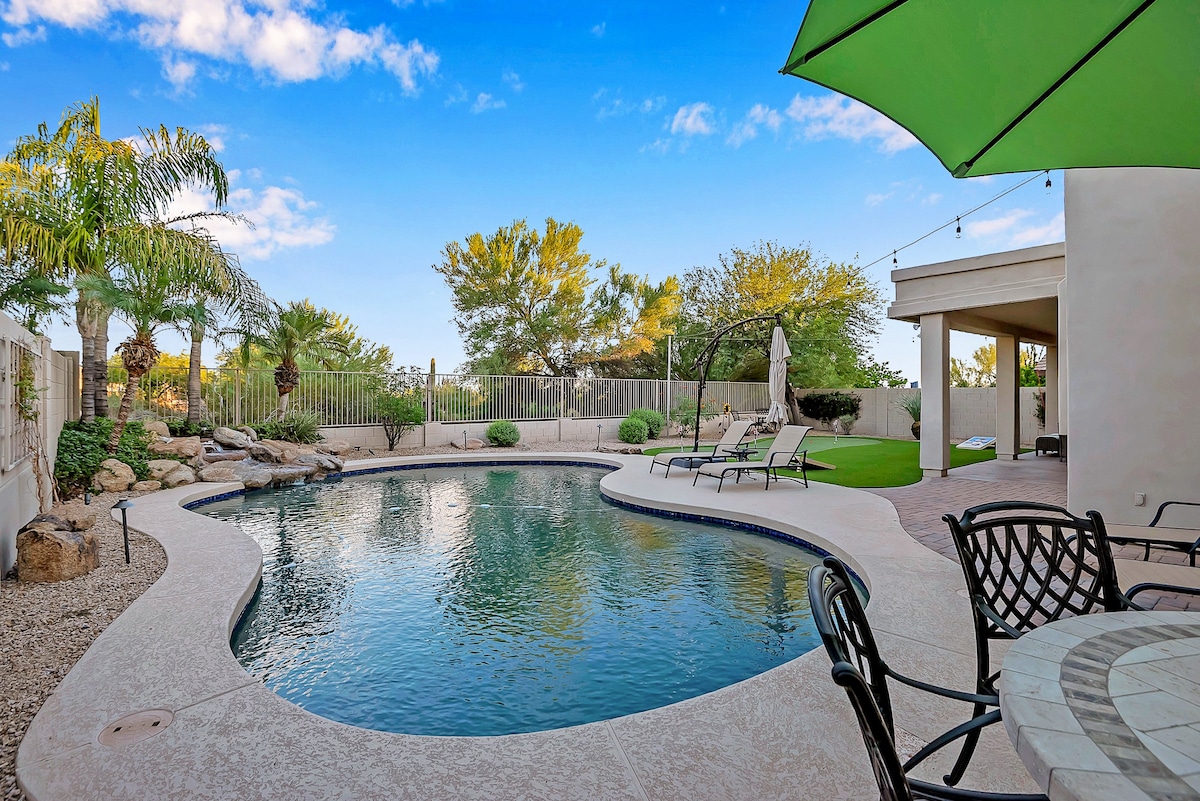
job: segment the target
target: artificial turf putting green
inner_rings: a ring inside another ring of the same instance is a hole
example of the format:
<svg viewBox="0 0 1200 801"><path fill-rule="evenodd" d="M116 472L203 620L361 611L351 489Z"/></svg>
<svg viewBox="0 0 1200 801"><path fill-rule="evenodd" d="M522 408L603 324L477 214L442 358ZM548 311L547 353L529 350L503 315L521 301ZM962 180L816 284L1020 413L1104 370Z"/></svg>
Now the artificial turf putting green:
<svg viewBox="0 0 1200 801"><path fill-rule="evenodd" d="M914 441L879 439L864 437L838 437L835 443L833 437L814 437L806 439L801 448L820 461L835 466L836 470L808 469L809 480L857 488L874 488L903 486L921 481L922 474L919 464L919 442ZM992 448L980 451L958 449L951 447L951 468L995 459L995 452ZM646 450L646 455L675 450L675 447ZM765 450L772 440L765 438L758 440L758 446ZM783 470L781 474L799 476L798 472Z"/></svg>

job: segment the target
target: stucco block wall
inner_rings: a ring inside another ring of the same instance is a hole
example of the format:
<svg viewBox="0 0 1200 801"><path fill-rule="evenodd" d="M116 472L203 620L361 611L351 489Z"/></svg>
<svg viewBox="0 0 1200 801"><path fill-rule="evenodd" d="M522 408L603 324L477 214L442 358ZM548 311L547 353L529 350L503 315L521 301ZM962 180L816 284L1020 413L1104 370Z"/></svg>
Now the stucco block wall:
<svg viewBox="0 0 1200 801"><path fill-rule="evenodd" d="M16 390L8 374L12 342L20 343L39 354L34 382L40 393L38 425L46 456L42 480L42 497L49 499L49 476L53 470L53 458L64 421L78 412L78 361L72 359L73 354L61 354L53 351L49 339L34 336L5 315L0 315L0 461L0 574L6 573L16 561L15 539L19 528L43 510L38 490L39 478L35 472L32 458L11 458L17 453L11 408Z"/></svg>
<svg viewBox="0 0 1200 801"><path fill-rule="evenodd" d="M1200 394L1200 360L1195 356L1200 337L1200 170L1141 169L1068 170L1065 189L1067 326L1070 360L1068 387L1070 430L1068 501L1075 512L1097 509L1111 522L1146 524L1160 501L1175 499L1200 501L1200 432L1192 405ZM1148 495L1145 509L1133 505L1135 491Z"/></svg>

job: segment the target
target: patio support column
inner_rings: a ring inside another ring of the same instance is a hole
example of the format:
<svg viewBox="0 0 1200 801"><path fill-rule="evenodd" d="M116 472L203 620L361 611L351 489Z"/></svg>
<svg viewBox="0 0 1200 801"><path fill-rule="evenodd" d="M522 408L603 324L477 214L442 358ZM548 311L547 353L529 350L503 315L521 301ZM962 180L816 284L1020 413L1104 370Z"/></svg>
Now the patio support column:
<svg viewBox="0 0 1200 801"><path fill-rule="evenodd" d="M950 465L950 450L949 333L950 329L947 314L929 314L921 316L921 395L922 401L921 420L920 465L924 476L946 476Z"/></svg>
<svg viewBox="0 0 1200 801"><path fill-rule="evenodd" d="M1059 432L1059 375L1058 352L1057 346L1047 346L1045 356L1046 369L1045 374L1045 422L1044 429L1047 434Z"/></svg>
<svg viewBox="0 0 1200 801"><path fill-rule="evenodd" d="M1015 336L996 336L996 449L997 459L1015 460L1020 451L1020 407L1019 398L1020 354L1019 341Z"/></svg>

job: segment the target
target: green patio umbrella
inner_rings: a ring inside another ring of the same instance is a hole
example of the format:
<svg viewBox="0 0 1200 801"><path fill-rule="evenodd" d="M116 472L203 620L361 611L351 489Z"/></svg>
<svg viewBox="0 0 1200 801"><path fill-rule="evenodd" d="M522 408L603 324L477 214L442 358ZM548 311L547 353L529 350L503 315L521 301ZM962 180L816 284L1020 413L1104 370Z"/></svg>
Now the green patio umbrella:
<svg viewBox="0 0 1200 801"><path fill-rule="evenodd" d="M812 0L783 73L799 76L861 101L888 116L920 139L956 177L1058 168L1116 166L1200 167L1200 1L1186 0Z"/></svg>

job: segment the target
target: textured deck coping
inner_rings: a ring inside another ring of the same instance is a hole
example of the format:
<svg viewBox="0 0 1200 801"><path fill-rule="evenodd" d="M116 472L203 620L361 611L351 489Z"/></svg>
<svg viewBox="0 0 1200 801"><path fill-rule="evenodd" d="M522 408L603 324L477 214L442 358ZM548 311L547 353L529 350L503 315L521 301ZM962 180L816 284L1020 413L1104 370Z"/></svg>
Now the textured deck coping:
<svg viewBox="0 0 1200 801"><path fill-rule="evenodd" d="M557 730L497 737L427 737L376 732L323 719L280 698L240 667L229 648L230 633L258 585L263 557L257 544L233 525L183 509L183 505L241 489L238 484L204 484L164 491L140 498L129 514L130 525L161 542L169 558L165 574L98 638L39 711L17 753L17 780L32 801L82 801L86 799L488 799L672 800L872 797L874 786L863 746L843 692L829 678L829 661L820 649L716 692L636 715ZM970 622L958 567L915 542L904 531L890 502L869 493L830 485L781 482L765 493L759 481L717 489L703 478L695 488L689 472L647 475L649 457L591 453L507 454L502 462L587 463L618 468L601 479L601 492L619 503L690 515L717 517L794 536L847 560L871 590L869 613L887 658L900 670L959 687L973 673ZM899 692L895 699L898 721L923 740L962 720L964 711ZM99 736L129 715L164 709L165 728L133 718L157 732L113 746L100 744ZM450 455L352 461L349 471L371 471L405 465L443 465L497 461L486 455ZM1022 771L1015 756L1003 752L967 777L992 789L1008 788Z"/></svg>

